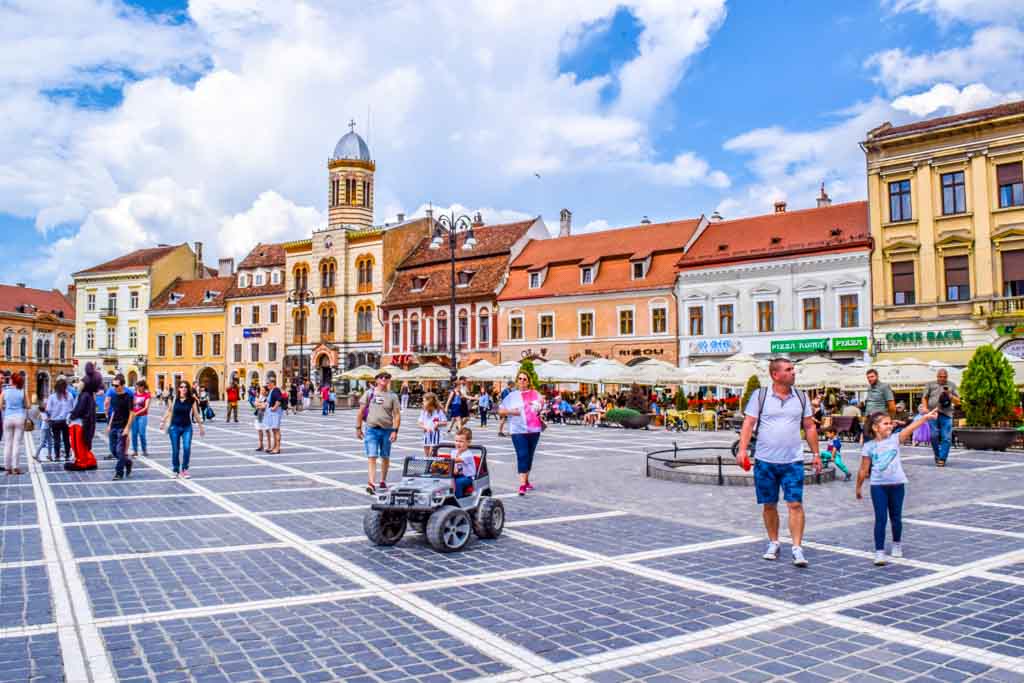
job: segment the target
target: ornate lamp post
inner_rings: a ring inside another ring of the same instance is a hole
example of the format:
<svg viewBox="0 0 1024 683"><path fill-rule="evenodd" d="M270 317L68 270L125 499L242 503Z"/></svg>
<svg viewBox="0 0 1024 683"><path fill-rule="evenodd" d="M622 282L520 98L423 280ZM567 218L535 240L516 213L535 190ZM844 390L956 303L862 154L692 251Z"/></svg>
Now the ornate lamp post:
<svg viewBox="0 0 1024 683"><path fill-rule="evenodd" d="M304 287L298 287L290 291L287 297L287 302L298 307L303 321L300 332L299 380L300 384L304 382L306 377L305 372L304 345L307 335L308 318L305 314L305 305L315 303L316 299L312 291Z"/></svg>
<svg viewBox="0 0 1024 683"><path fill-rule="evenodd" d="M450 326L450 377L451 387L454 388L458 372L457 364L456 317L456 250L459 232L463 232L465 236L461 248L466 251L473 249L477 242L473 232L473 222L469 216L465 215L458 216L453 212L449 215L441 215L434 225L433 237L429 247L435 250L441 248L447 238L451 268L450 297L450 310L449 314Z"/></svg>

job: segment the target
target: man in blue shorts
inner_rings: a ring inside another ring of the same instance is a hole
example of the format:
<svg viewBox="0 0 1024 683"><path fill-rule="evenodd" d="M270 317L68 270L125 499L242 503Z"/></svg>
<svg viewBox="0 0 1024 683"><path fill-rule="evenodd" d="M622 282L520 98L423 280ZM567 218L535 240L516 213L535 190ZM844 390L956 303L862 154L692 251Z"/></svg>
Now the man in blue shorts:
<svg viewBox="0 0 1024 683"><path fill-rule="evenodd" d="M780 487L789 512L788 524L792 542L792 557L794 565L805 568L808 564L801 547L805 520L802 502L804 475L804 458L800 435L801 425L812 454L815 472L822 471L817 431L809 402L804 394L794 389L795 369L792 362L782 357L770 361L769 370L773 385L754 392L747 405L737 455L737 463L743 466L749 449L755 458L754 474L757 502L763 506L763 518L769 541L763 557L768 560L777 560L780 552L778 503Z"/></svg>

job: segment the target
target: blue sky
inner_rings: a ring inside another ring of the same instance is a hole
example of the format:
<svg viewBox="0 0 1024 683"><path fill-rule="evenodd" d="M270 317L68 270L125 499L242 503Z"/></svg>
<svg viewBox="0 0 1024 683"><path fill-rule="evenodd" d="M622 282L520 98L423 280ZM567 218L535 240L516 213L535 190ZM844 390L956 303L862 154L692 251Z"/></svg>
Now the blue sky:
<svg viewBox="0 0 1024 683"><path fill-rule="evenodd" d="M128 3L19 4L0 8L0 33L14 57L0 58L0 80L14 94L5 106L12 125L0 138L0 244L29 258L27 281L36 286L64 285L71 271L157 241L204 240L206 254L242 256L255 242L294 238L323 223L326 156L353 116L378 162L376 220L420 212L427 203L483 211L489 222L541 213L552 226L562 206L572 209L578 230L635 224L643 216L666 220L720 210L728 217L767 212L776 198L807 207L822 180L837 200L863 199L862 159L855 143L875 124L955 112L1021 97L1021 8L1005 0L887 0L876 3L729 3L701 0L668 9L644 2L599 2L576 9L491 3L454 12L447 3L390 3L339 16L333 3L255 1L243 12L232 1L208 0L192 6L173 0L139 0ZM45 63L22 57L43 46L59 45Z"/></svg>

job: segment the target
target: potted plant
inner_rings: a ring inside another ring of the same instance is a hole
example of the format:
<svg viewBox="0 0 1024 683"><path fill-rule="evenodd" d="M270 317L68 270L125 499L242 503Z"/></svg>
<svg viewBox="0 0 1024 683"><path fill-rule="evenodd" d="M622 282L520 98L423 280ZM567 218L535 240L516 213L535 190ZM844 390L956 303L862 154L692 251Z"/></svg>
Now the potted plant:
<svg viewBox="0 0 1024 683"><path fill-rule="evenodd" d="M965 371L959 391L966 420L967 428L955 429L955 436L967 449L1004 451L1017 438L1017 431L1012 427L1019 398L1014 381L1013 368L1004 356L990 345L983 345L976 350Z"/></svg>
<svg viewBox="0 0 1024 683"><path fill-rule="evenodd" d="M610 423L617 424L628 429L646 429L650 422L650 415L642 413L638 411L627 408L616 408L605 413L605 421Z"/></svg>

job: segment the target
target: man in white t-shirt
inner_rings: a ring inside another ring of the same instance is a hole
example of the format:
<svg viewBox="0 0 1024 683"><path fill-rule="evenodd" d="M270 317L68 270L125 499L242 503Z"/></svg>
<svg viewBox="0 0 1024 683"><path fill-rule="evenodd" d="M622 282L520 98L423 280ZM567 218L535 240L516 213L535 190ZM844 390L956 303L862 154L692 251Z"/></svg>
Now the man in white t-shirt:
<svg viewBox="0 0 1024 683"><path fill-rule="evenodd" d="M801 545L804 528L804 511L802 505L804 474L804 459L800 433L801 426L805 433L806 442L812 453L815 472L822 471L817 431L806 396L794 389L795 369L792 362L781 357L771 361L769 367L772 385L754 392L747 404L736 461L742 467L749 468L748 452L756 428L754 474L757 502L763 506L763 519L769 539L768 545L763 557L768 560L777 560L779 555L779 516L777 508L780 486L789 511L788 525L792 541L793 564L799 567L808 566Z"/></svg>

